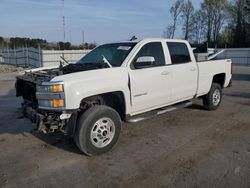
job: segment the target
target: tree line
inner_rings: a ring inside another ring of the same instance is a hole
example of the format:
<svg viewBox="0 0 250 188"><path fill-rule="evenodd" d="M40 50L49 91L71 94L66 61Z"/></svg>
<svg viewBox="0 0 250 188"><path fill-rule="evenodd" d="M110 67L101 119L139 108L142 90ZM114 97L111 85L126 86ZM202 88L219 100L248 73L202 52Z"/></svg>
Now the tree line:
<svg viewBox="0 0 250 188"><path fill-rule="evenodd" d="M183 39L187 40L191 43L195 45L207 42L209 47L250 47L250 0L236 0L232 1L228 0L203 0L198 10L195 10L191 0L176 0L169 10L171 15L171 22L166 28L163 35L167 38L175 38L177 29L181 27L183 35Z"/></svg>
<svg viewBox="0 0 250 188"><path fill-rule="evenodd" d="M250 0L203 0L198 10L195 9L191 0L176 0L169 10L171 15L171 23L166 28L163 34L166 38L176 38L176 31L181 27L184 39L188 40L191 44L196 45L207 42L209 47L250 47ZM36 39L13 37L7 40L0 36L0 48L5 48L32 47L44 49L66 50L77 49L91 49L97 46L95 43L85 43L81 45L73 45L69 42L64 42L50 43L42 39Z"/></svg>
<svg viewBox="0 0 250 188"><path fill-rule="evenodd" d="M18 48L29 47L40 48L46 50L71 50L88 49L92 49L96 47L96 44L94 43L86 43L79 45L73 45L69 42L62 42L62 41L55 43L47 42L46 40L40 39L23 38L19 37L14 37L7 39L0 36L0 48L7 48L11 49Z"/></svg>

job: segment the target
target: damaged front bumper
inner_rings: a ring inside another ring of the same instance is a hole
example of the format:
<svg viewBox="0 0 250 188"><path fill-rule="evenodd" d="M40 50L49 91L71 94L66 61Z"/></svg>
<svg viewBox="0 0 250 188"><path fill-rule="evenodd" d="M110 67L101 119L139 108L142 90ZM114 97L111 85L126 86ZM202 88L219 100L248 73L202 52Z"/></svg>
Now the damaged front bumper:
<svg viewBox="0 0 250 188"><path fill-rule="evenodd" d="M59 131L65 134L72 136L74 135L75 127L78 111L79 110L66 110L66 101L64 83L61 81L50 81L51 78L46 75L48 74L28 72L22 76L18 76L15 86L16 86L16 97L22 96L24 100L22 105L23 115L28 118L37 125L37 130L46 133L50 133Z"/></svg>
<svg viewBox="0 0 250 188"><path fill-rule="evenodd" d="M37 126L37 131L41 131L44 133L62 132L66 135L73 136L75 131L76 122L78 113L78 110L60 111L53 111L41 109L34 109L30 106L23 104L23 115L26 117L31 120L31 122L36 124Z"/></svg>

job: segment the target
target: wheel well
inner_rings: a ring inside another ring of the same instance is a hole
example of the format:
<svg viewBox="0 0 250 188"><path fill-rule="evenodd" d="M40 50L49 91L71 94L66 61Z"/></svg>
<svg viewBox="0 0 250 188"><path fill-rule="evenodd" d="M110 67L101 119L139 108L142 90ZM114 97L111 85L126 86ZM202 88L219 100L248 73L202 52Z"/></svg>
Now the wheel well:
<svg viewBox="0 0 250 188"><path fill-rule="evenodd" d="M222 74L218 74L213 77L213 79L212 83L217 83L221 85L221 88L223 88L225 80L225 73L220 73Z"/></svg>
<svg viewBox="0 0 250 188"><path fill-rule="evenodd" d="M83 111L84 111L92 106L97 105L105 105L110 107L117 111L123 121L125 118L125 113L126 109L125 105L125 101L123 93L121 91L118 91L114 92L106 93L88 97L84 99L83 98L80 105L80 109Z"/></svg>

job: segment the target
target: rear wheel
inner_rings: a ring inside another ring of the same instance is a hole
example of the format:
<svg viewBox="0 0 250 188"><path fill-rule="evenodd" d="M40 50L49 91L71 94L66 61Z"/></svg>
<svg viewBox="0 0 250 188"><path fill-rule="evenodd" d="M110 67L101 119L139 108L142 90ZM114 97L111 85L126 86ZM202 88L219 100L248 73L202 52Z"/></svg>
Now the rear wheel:
<svg viewBox="0 0 250 188"><path fill-rule="evenodd" d="M75 137L74 135L75 142L79 149L84 153L88 155L98 155L106 152L110 150L116 143L119 137L121 130L121 120L119 115L116 111L109 107L105 106L98 105L90 108L84 112L78 120L76 132Z"/></svg>
<svg viewBox="0 0 250 188"><path fill-rule="evenodd" d="M205 108L212 111L212 110L216 110L220 105L222 98L222 91L221 86L217 83L212 83L211 89L210 90L208 94L203 97L203 103Z"/></svg>

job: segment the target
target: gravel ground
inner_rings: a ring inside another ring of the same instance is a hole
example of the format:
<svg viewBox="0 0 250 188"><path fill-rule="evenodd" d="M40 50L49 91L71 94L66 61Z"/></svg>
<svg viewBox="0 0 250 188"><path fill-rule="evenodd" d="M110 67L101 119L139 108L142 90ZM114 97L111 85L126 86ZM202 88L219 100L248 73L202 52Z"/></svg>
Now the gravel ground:
<svg viewBox="0 0 250 188"><path fill-rule="evenodd" d="M0 62L0 73L6 73L15 72L19 72L24 70L24 68L20 67L12 66L14 65L2 64Z"/></svg>
<svg viewBox="0 0 250 188"><path fill-rule="evenodd" d="M0 105L1 109L0 118L0 187L127 187L200 187L215 187L250 188L250 74L250 67L234 67L234 74L233 87L224 90L224 97L220 108L216 111L211 112L203 109L199 100L195 100L193 106L153 118L149 120L133 124L124 124L121 137L117 145L112 151L100 156L88 157L80 153L70 138L66 138L60 134L52 136L32 132L34 125L26 119L20 118L19 108L22 99L14 97L14 81L0 81Z"/></svg>
<svg viewBox="0 0 250 188"><path fill-rule="evenodd" d="M12 65L2 64L0 62L0 81L9 81L14 80L17 75L21 72L25 70L24 68L20 67L16 67Z"/></svg>

